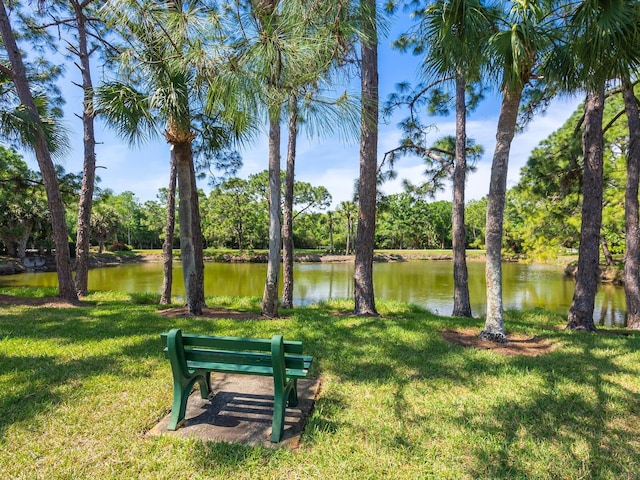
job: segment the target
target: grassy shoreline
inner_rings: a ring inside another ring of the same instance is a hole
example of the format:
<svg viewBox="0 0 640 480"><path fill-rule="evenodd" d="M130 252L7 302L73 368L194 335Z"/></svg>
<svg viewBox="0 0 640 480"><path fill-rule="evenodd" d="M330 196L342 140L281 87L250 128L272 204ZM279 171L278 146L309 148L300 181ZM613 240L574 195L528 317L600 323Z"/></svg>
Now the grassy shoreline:
<svg viewBox="0 0 640 480"><path fill-rule="evenodd" d="M493 351L465 348L445 341L441 332L452 329L481 329L482 320L440 317L412 305L380 301L381 318L352 318L350 301L335 301L281 312L284 318L273 320L242 320L222 318L166 318L152 296L95 292L79 307L65 308L1 305L0 312L0 469L6 478L83 478L304 479L527 478L636 478L640 459L640 336L610 329L599 335L563 331L564 317L540 311L506 313L508 333L541 337L557 345L551 353L535 357L506 357ZM175 325L191 332L261 337L277 332L304 341L307 353L316 356L312 376L321 376L324 385L298 450L270 449L180 439L171 437L145 438L143 434L171 409L171 370L161 351L159 333ZM259 312L259 298L210 298L210 307ZM2 294L40 296L53 292L3 289Z"/></svg>

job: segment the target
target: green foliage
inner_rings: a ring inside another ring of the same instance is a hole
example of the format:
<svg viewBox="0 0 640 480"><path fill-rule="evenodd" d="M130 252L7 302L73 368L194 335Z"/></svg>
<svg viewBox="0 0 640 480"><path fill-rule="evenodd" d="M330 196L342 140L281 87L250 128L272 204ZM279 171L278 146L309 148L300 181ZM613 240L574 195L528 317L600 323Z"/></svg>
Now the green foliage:
<svg viewBox="0 0 640 480"><path fill-rule="evenodd" d="M468 203L465 209L465 225L467 237L467 243L470 248L484 248L484 240L486 221L486 216L487 198L485 197L479 200L473 200Z"/></svg>
<svg viewBox="0 0 640 480"><path fill-rule="evenodd" d="M212 191L206 201L202 206L203 235L207 243L220 247L226 246L241 249L263 248L267 245L268 235L268 216L267 205L250 180L244 180L237 178L230 178Z"/></svg>
<svg viewBox="0 0 640 480"><path fill-rule="evenodd" d="M41 175L29 169L26 163L16 151L0 145L0 242L9 256L24 258L27 248L42 250L51 248L53 242L46 194ZM65 173L63 167L57 167L56 171L63 200L69 207L76 199L79 188L78 175Z"/></svg>
<svg viewBox="0 0 640 480"><path fill-rule="evenodd" d="M519 184L508 192L505 216L505 246L511 253L524 254L529 258L543 260L552 259L577 249L579 245L583 159L581 141L582 106L579 106L563 126L538 145L521 171ZM602 231L603 240L614 255L624 251L624 192L626 180L626 153L628 145L628 134L621 95L617 93L607 96L604 118L605 129L603 222Z"/></svg>
<svg viewBox="0 0 640 480"><path fill-rule="evenodd" d="M408 249L451 248L451 202L445 201L438 201L429 203L422 199L413 197L407 193L388 195L380 206L376 235L376 248Z"/></svg>
<svg viewBox="0 0 640 480"><path fill-rule="evenodd" d="M203 200L201 207L204 238L209 245L234 248L241 250L266 248L268 244L268 171L263 171L249 176L246 180L234 177L228 179L213 189L207 198ZM322 216L316 211L326 209L331 201L331 196L324 186L314 186L306 182L294 182L294 241L297 246L312 248L326 243L326 229L320 225Z"/></svg>
<svg viewBox="0 0 640 480"><path fill-rule="evenodd" d="M327 215L323 213L313 212L297 216L294 222L294 244L297 249L314 249L328 245L328 230Z"/></svg>
<svg viewBox="0 0 640 480"><path fill-rule="evenodd" d="M117 55L109 58L108 63L117 73L116 78L101 85L97 90L96 107L121 137L133 144L139 144L162 134L169 143L191 143L198 170L204 175L210 171L212 184L234 173L241 165L239 154L231 148L243 135L252 133L251 119L254 110L243 108L247 103L238 99L239 92L216 89L213 79L218 77L219 69L230 67L223 52L228 34L222 17L230 11L194 1L168 7L154 2L135 2L121 0L104 5L102 12L110 26L122 36L122 44L117 47Z"/></svg>

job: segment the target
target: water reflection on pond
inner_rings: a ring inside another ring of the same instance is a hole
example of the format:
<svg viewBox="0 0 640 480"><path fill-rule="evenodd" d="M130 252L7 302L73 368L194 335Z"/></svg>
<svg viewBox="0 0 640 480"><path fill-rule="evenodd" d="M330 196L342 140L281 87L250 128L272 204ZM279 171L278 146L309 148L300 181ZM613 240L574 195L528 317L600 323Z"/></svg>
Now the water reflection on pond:
<svg viewBox="0 0 640 480"><path fill-rule="evenodd" d="M453 290L452 261L424 261L378 263L374 265L375 294L377 299L406 301L421 305L436 313L451 315ZM505 309L528 309L540 306L565 315L570 307L575 281L564 276L561 267L549 265L528 265L509 263L503 265L503 296ZM328 299L353 297L353 263L310 263L295 265L294 303L304 305ZM207 263L205 267L205 295L210 296L262 296L267 264ZM90 270L89 284L90 290L107 290L146 293L160 293L162 281L162 264L154 263L134 264ZM596 323L603 325L623 325L625 316L624 288L601 284L598 293L594 315ZM476 317L486 313L484 267L484 262L473 261L468 264L472 311ZM56 273L30 273L0 277L0 286L20 285L39 286L57 286ZM174 296L184 296L179 262L174 271Z"/></svg>

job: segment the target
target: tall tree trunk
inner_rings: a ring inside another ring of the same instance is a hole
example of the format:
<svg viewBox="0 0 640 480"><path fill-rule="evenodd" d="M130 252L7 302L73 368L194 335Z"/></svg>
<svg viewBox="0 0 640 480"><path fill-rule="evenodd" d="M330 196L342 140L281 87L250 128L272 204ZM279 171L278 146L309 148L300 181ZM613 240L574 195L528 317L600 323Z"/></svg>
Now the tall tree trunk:
<svg viewBox="0 0 640 480"><path fill-rule="evenodd" d="M602 125L604 105L604 84L595 90L588 92L584 107L585 111L583 141L584 172L583 177L583 197L578 265L574 294L568 317L567 329L595 331L596 329L593 318L595 299L599 277L599 251L602 217L603 191L603 138Z"/></svg>
<svg viewBox="0 0 640 480"><path fill-rule="evenodd" d="M625 192L625 220L626 242L624 266L624 279L627 315L627 327L631 329L640 329L640 239L639 206L638 194L640 177L640 114L636 98L631 84L627 76L623 81L623 95L627 117L629 134L629 146L627 152L627 182Z"/></svg>
<svg viewBox="0 0 640 480"><path fill-rule="evenodd" d="M281 190L280 163L280 116L277 112L270 115L269 144L269 245L267 271L261 311L262 315L273 318L278 316L278 287L281 252L280 194Z"/></svg>
<svg viewBox="0 0 640 480"><path fill-rule="evenodd" d="M176 171L176 162L174 149L172 147L170 157L170 170L166 212L165 239L163 245L163 282L162 286L160 304L170 304L172 296L173 264L173 245L175 229L175 204L177 176Z"/></svg>
<svg viewBox="0 0 640 480"><path fill-rule="evenodd" d="M352 230L351 223L350 215L348 212L346 218L347 225L346 238L346 242L345 255L349 255L350 253L350 242L351 242L350 238L351 230Z"/></svg>
<svg viewBox="0 0 640 480"><path fill-rule="evenodd" d="M487 206L486 221L486 268L485 272L486 280L487 314L484 328L480 334L480 338L500 343L507 341L504 325L502 290L502 258L501 254L503 231L505 199L509 157L511 144L514 136L522 90L521 88L511 89L505 88L497 127L496 144L493 157Z"/></svg>
<svg viewBox="0 0 640 480"><path fill-rule="evenodd" d="M458 71L456 79L456 132L455 161L453 175L452 233L453 266L454 278L454 295L453 316L472 317L468 283L468 273L466 261L465 199L466 169L466 102L465 98L466 82L463 74Z"/></svg>
<svg viewBox="0 0 640 480"><path fill-rule="evenodd" d="M4 0L0 4L0 32L12 69L10 74L20 100L27 110L34 121L34 149L45 187L50 214L56 254L56 263L59 291L59 296L68 300L77 300L77 296L74 286L71 268L68 233L65 216L64 207L60 193L55 169L45 134L34 99L31 93L25 67L12 30L7 14Z"/></svg>
<svg viewBox="0 0 640 480"><path fill-rule="evenodd" d="M88 294L88 266L90 243L90 223L94 192L96 163L93 97L93 89L90 68L90 55L87 43L86 19L83 12L83 5L72 1L77 21L78 35L78 48L84 98L82 121L83 125L83 139L84 155L82 183L79 204L77 226L75 267L76 271L75 282L76 291L79 296L84 296Z"/></svg>
<svg viewBox="0 0 640 480"><path fill-rule="evenodd" d="M356 236L356 249L354 272L354 287L355 305L354 314L359 315L378 315L375 305L373 277L373 265L376 213L377 164L378 132L378 105L379 101L378 82L378 57L377 46L376 1L372 0L363 1L365 12L363 29L368 38L364 39L361 43L362 68L361 79L362 100L361 109L360 170L358 189L358 222Z"/></svg>
<svg viewBox="0 0 640 480"><path fill-rule="evenodd" d="M282 236L283 242L283 283L282 308L293 308L293 300L294 278L293 270L294 266L293 216L295 167L297 135L298 112L296 95L291 95L289 103L289 127L288 152L286 164L285 185L285 194L284 203Z"/></svg>
<svg viewBox="0 0 640 480"><path fill-rule="evenodd" d="M191 142L173 143L176 166L179 196L180 240L180 245L186 301L189 313L193 315L200 315L205 304L204 295L204 277L203 250L198 198Z"/></svg>
<svg viewBox="0 0 640 480"><path fill-rule="evenodd" d="M330 245L329 243L329 250L332 255L334 252L334 248L333 227L333 221L332 214L333 213L329 212L327 213L328 217L329 238Z"/></svg>

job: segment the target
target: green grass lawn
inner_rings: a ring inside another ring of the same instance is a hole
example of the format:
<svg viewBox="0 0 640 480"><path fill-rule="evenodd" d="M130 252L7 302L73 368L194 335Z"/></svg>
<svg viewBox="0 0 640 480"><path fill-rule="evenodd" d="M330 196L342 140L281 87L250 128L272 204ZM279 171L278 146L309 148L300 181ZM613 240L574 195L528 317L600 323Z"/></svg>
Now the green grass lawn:
<svg viewBox="0 0 640 480"><path fill-rule="evenodd" d="M351 301L335 302L280 312L288 317L276 320L217 320L194 318L169 319L161 316L149 295L95 294L87 299L94 304L75 308L0 306L0 470L2 478L91 479L272 479L565 478L636 478L640 473L640 336L563 332L564 318L539 311L507 314L508 332L540 336L558 345L552 353L536 357L506 357L492 351L463 348L443 340L441 331L456 328L481 328L482 321L435 316L417 307L395 303L378 303L382 318L351 318ZM312 375L324 378L321 392L298 450L270 449L165 437L144 438L144 434L171 409L172 391L170 367L162 352L159 334L175 326L189 332L266 338L279 331L286 338L304 340L306 353L315 357ZM258 310L259 299L208 299L209 306Z"/></svg>

